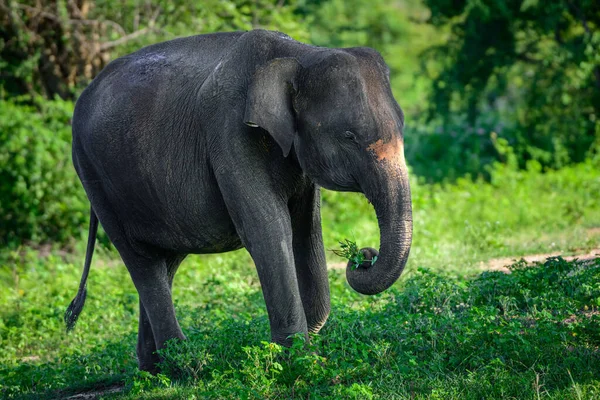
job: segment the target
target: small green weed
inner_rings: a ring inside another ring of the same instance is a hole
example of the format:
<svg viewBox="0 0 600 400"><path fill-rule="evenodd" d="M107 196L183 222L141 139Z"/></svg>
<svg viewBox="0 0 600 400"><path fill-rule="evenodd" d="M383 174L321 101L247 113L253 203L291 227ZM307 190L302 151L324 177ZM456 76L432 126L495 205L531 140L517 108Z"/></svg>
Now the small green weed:
<svg viewBox="0 0 600 400"><path fill-rule="evenodd" d="M208 366L212 362L214 358L211 354L205 351L199 351L193 342L189 340L183 341L174 339L169 341L166 347L159 351L161 358L160 368L163 373L179 381L194 384L200 380Z"/></svg>
<svg viewBox="0 0 600 400"><path fill-rule="evenodd" d="M130 378L128 385L131 395L138 395L144 392L150 391L154 390L158 388L169 388L171 385L171 379L167 376L165 374L159 373L155 375L150 374L149 372L137 370Z"/></svg>

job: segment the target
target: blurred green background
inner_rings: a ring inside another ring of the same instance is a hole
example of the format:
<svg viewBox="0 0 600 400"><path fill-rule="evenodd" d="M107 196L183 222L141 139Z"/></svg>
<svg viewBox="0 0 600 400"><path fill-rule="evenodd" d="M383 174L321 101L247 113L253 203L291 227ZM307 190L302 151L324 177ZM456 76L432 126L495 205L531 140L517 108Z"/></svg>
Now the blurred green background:
<svg viewBox="0 0 600 400"><path fill-rule="evenodd" d="M0 1L0 196L0 245L47 242L72 244L87 224L87 201L72 169L70 158L70 118L77 95L110 60L149 44L182 36L211 32L263 28L280 30L300 41L329 47L370 46L380 51L391 68L393 92L406 114L406 155L413 175L425 183L455 182L459 178L491 180L491 166L495 161L520 169L533 168L542 172L597 158L600 141L600 5L591 0L545 2L534 0L314 0L280 1L208 0L200 2L119 0Z"/></svg>

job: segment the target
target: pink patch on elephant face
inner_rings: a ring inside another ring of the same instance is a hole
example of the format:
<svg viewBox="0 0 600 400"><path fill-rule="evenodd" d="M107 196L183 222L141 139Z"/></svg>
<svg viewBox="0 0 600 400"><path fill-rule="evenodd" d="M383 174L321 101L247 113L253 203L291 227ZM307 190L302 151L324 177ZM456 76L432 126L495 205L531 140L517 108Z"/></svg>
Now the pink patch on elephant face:
<svg viewBox="0 0 600 400"><path fill-rule="evenodd" d="M384 142L383 139L380 139L368 146L367 149L370 152L375 156L378 161L386 160L392 162L398 162L403 161L404 156L403 151L403 144L401 140L394 136L389 142Z"/></svg>

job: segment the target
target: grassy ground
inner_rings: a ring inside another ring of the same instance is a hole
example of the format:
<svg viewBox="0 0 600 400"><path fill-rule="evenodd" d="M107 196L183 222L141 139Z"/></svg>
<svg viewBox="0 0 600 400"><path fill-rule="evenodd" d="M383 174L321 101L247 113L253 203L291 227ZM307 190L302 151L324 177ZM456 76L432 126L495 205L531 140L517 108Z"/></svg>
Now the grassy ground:
<svg viewBox="0 0 600 400"><path fill-rule="evenodd" d="M136 371L137 293L115 252L100 248L92 266L87 303L75 331L67 336L61 319L65 309L75 292L81 272L84 241L71 254L54 249L42 252L29 247L0 251L0 350L0 398L60 398L83 392L95 392L103 397L128 398L418 398L599 398L600 390L600 261L584 264L555 258L537 266L515 265L511 273L481 272L479 262L490 258L553 251L572 253L600 247L600 201L600 179L596 166L587 163L542 175L534 169L522 173L498 166L490 183L463 180L450 185L427 185L413 181L414 241L410 260L402 279L385 293L370 297L358 295L348 287L342 270L331 270L332 315L320 334L312 338L308 352L299 338L290 351L268 343L268 324L260 287L252 262L244 251L208 256L191 256L184 262L175 281L174 295L179 319L189 340L164 350L163 374L155 377ZM348 237L362 246L377 246L379 237L374 212L360 195L325 192L322 213L326 248L338 248L337 241ZM330 252L331 263L341 261Z"/></svg>

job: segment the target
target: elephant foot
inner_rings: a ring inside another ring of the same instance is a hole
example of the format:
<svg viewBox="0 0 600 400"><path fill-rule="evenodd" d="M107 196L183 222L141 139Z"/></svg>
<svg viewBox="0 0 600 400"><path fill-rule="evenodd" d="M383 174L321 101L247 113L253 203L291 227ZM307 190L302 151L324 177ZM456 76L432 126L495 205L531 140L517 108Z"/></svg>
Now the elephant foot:
<svg viewBox="0 0 600 400"><path fill-rule="evenodd" d="M148 354L143 354L138 351L138 366L139 370L148 372L154 375L160 372L160 367L159 369L158 364L161 360L157 353L155 351Z"/></svg>
<svg viewBox="0 0 600 400"><path fill-rule="evenodd" d="M307 332L296 332L294 333L272 334L271 341L271 342L276 343L284 347L291 347L293 343L294 339L295 336L298 335L303 334L304 337L306 342L310 341L309 340Z"/></svg>
<svg viewBox="0 0 600 400"><path fill-rule="evenodd" d="M138 363L138 366L139 370L148 372L153 375L157 375L160 371L160 369L155 362L155 364L146 364Z"/></svg>
<svg viewBox="0 0 600 400"><path fill-rule="evenodd" d="M322 310L319 310L319 312L315 312L314 315L307 315L308 332L314 334L318 333L325 324L329 316L330 311L329 306L324 306Z"/></svg>
<svg viewBox="0 0 600 400"><path fill-rule="evenodd" d="M327 319L326 317L323 321L313 325L309 326L308 332L313 334L317 334L322 328L325 324Z"/></svg>

